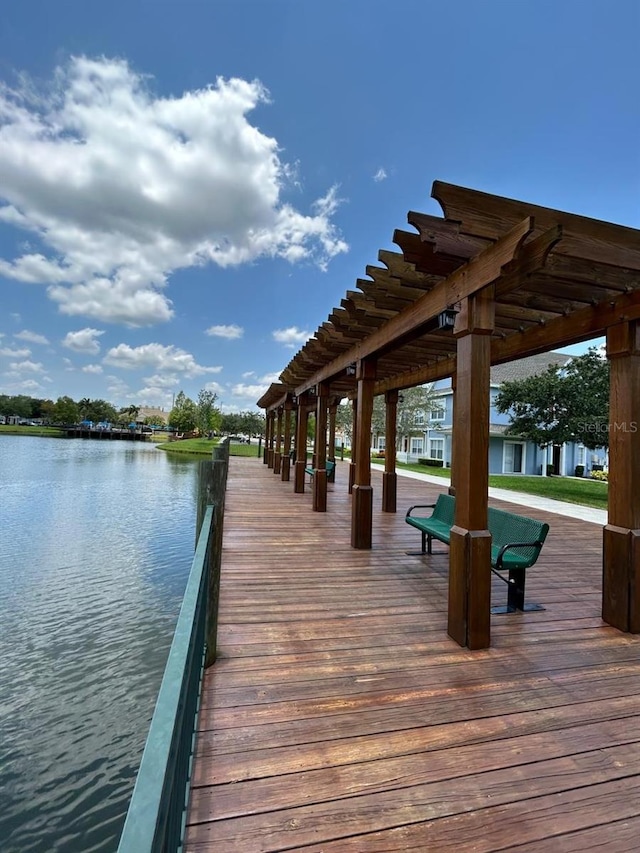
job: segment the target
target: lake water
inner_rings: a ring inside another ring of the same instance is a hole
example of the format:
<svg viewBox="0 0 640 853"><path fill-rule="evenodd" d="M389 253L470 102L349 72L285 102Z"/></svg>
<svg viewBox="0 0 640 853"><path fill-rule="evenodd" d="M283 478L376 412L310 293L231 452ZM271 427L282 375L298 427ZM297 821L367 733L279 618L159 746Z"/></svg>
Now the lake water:
<svg viewBox="0 0 640 853"><path fill-rule="evenodd" d="M155 702L194 551L197 462L165 453L145 443L44 438L0 435L0 850L4 853L110 853L116 849Z"/></svg>

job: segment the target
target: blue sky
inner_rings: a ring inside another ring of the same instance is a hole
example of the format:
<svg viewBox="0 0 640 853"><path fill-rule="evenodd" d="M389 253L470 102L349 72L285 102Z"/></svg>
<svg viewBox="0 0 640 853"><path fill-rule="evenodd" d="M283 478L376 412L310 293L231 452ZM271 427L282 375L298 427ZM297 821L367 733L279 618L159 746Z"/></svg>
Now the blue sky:
<svg viewBox="0 0 640 853"><path fill-rule="evenodd" d="M179 389L195 398L202 387L214 390L224 411L253 410L255 402L376 257L380 248L394 249L392 230L405 227L407 210L441 213L429 192L436 179L640 228L639 161L640 5L634 0L458 0L454 4L421 0L221 0L143 1L30 0L2 4L0 47L0 393L104 398L118 405L169 405Z"/></svg>

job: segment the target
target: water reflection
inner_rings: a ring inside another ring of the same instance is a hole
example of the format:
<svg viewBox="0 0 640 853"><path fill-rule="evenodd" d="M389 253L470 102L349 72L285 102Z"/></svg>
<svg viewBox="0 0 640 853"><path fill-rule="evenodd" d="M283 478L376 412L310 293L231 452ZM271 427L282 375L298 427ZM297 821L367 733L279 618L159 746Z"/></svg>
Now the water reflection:
<svg viewBox="0 0 640 853"><path fill-rule="evenodd" d="M194 460L177 459L146 445L9 436L0 436L0 621L0 690L0 836L3 852L108 851L115 849L153 708L193 553L196 481Z"/></svg>

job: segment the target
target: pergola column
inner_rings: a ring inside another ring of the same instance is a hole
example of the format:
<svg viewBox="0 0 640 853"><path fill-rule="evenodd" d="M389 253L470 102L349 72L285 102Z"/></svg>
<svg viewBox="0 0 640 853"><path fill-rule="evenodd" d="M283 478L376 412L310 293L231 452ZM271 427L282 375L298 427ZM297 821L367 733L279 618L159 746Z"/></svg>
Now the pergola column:
<svg viewBox="0 0 640 853"><path fill-rule="evenodd" d="M328 437L328 461L334 462L334 467L336 460L335 456L336 434L336 426L337 410L339 403L339 398L334 398L330 401L328 412L329 416ZM328 482L334 482L335 480L335 466L330 475L328 475Z"/></svg>
<svg viewBox="0 0 640 853"><path fill-rule="evenodd" d="M455 523L451 530L450 551L448 616L448 633L458 644L474 649L486 648L490 645L491 535L488 529L488 470L490 379L490 336L494 322L493 292L488 288L480 294L463 300L454 331L457 338L456 403L453 431L453 454L455 466Z"/></svg>
<svg viewBox="0 0 640 853"><path fill-rule="evenodd" d="M367 359L357 362L357 392L358 396L355 456L355 482L353 487L351 541L352 547L359 549L370 549L372 542L372 498L370 444L376 365L374 359Z"/></svg>
<svg viewBox="0 0 640 853"><path fill-rule="evenodd" d="M397 407L399 395L397 390L385 392L385 470L383 474L382 501L382 512L396 513L397 508L397 484L396 461L397 419Z"/></svg>
<svg viewBox="0 0 640 853"><path fill-rule="evenodd" d="M284 405L284 444L281 463L281 478L284 483L290 481L291 427L291 419L292 403L288 398Z"/></svg>
<svg viewBox="0 0 640 853"><path fill-rule="evenodd" d="M608 521L603 534L603 577L602 618L611 625L625 632L640 633L640 433L638 425L640 421L640 320L616 324L607 329L607 355L610 361L609 461L608 494Z"/></svg>
<svg viewBox="0 0 640 853"><path fill-rule="evenodd" d="M455 442L454 437L455 433L456 413L456 390L457 386L456 377L457 379L455 372L451 377L452 401L452 435L451 446L450 475L450 485L448 491L450 495L455 496L456 492L456 480L455 482L457 468L455 461Z"/></svg>
<svg viewBox="0 0 640 853"><path fill-rule="evenodd" d="M269 411L269 419L270 423L269 428L269 436L267 460L267 464L269 468L273 469L274 465L274 458L275 452L274 447L276 427L276 414L275 410Z"/></svg>
<svg viewBox="0 0 640 853"><path fill-rule="evenodd" d="M323 382L317 386L316 414L316 423L314 449L315 464L313 482L313 510L317 512L325 512L327 507L326 439L327 427L327 413L329 390L329 383Z"/></svg>
<svg viewBox="0 0 640 853"><path fill-rule="evenodd" d="M271 414L268 410L265 415L265 438L263 454L263 464L268 464L269 450L269 439L271 427Z"/></svg>
<svg viewBox="0 0 640 853"><path fill-rule="evenodd" d="M357 432L358 428L357 423L358 403L357 396L352 399L352 430L351 453L351 460L349 468L348 493L352 494L354 484L356 480L356 470L355 451L357 443Z"/></svg>
<svg viewBox="0 0 640 853"><path fill-rule="evenodd" d="M308 419L308 411L306 403L306 398L298 396L297 401L296 442L296 457L295 466L294 489L294 493L304 493L305 472L306 464L306 451Z"/></svg>
<svg viewBox="0 0 640 853"><path fill-rule="evenodd" d="M282 407L279 407L277 413L277 420L275 444L274 461L273 470L274 474L281 475L282 447L282 429L283 411Z"/></svg>

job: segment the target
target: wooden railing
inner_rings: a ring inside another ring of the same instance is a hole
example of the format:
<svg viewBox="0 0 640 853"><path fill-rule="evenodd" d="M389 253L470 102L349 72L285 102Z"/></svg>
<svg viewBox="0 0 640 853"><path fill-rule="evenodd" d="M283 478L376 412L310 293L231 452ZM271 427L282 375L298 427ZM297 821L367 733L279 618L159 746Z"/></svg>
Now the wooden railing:
<svg viewBox="0 0 640 853"><path fill-rule="evenodd" d="M204 668L215 661L223 518L229 453L228 442L223 442L214 449L214 460L200 462L196 549L166 666L117 853L151 853L180 850L182 845Z"/></svg>

